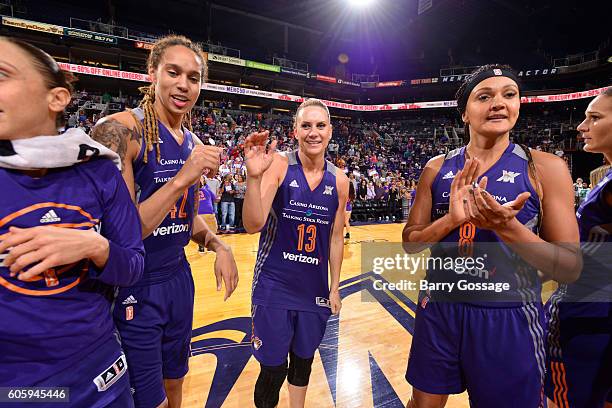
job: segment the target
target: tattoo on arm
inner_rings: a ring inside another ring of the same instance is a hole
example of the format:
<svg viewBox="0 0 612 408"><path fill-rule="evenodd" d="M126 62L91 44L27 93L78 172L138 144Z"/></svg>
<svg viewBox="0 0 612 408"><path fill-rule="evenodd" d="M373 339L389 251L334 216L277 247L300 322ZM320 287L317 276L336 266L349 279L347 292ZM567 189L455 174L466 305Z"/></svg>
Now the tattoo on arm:
<svg viewBox="0 0 612 408"><path fill-rule="evenodd" d="M90 135L93 139L117 153L120 157L122 164L122 169L125 168L125 158L129 142L134 140L140 142L140 136L136 130L127 128L125 125L114 119L110 119L96 125L92 130Z"/></svg>

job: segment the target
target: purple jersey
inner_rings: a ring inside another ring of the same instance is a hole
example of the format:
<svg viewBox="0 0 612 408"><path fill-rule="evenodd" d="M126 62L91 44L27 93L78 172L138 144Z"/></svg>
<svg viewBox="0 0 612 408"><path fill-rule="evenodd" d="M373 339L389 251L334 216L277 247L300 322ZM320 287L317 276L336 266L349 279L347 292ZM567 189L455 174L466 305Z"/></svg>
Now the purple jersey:
<svg viewBox="0 0 612 408"><path fill-rule="evenodd" d="M612 223L612 208L605 202L604 191L610 191L612 176L612 171L609 171L599 184L593 188L578 209L576 214L578 221L581 245L583 253L583 268L579 279L574 283L560 285L558 292L564 292L563 301L591 301L612 302L612 285L611 281L612 265L612 235L602 226Z"/></svg>
<svg viewBox="0 0 612 408"><path fill-rule="evenodd" d="M161 223L144 241L146 253L145 264L145 271L141 284L166 280L180 269L185 258L184 248L190 241L195 210L196 188L195 184L187 189ZM133 163L135 183L137 187L138 202L143 202L176 175L190 155L194 145L194 136L185 129L183 142L180 146L176 140L164 125L158 121L161 158L158 162L155 148L147 152L144 140L137 159ZM142 120L142 109L133 109L134 114ZM147 154L147 163L143 163L144 154Z"/></svg>
<svg viewBox="0 0 612 408"><path fill-rule="evenodd" d="M296 150L288 153L288 167L287 172L276 194L265 226L261 233L258 254L254 272L252 295L253 304L301 311L330 312L329 303L328 268L331 234L338 206L338 198L336 182L336 167L328 161L319 185L311 192Z"/></svg>
<svg viewBox="0 0 612 408"><path fill-rule="evenodd" d="M213 208L213 204L216 198L215 194L206 183L199 191L199 207L198 214L213 214L214 212Z"/></svg>
<svg viewBox="0 0 612 408"><path fill-rule="evenodd" d="M612 251L610 247L612 236L603 226L612 223L612 210L605 199L605 191L609 192L612 185L612 170L605 177L589 194L579 207L577 214L583 258L583 268L578 280L570 284L561 284L551 297L547 305L548 323L547 346L548 368L546 379L546 395L560 407L566 406L589 407L603 407L605 401L612 402L612 357L609 351L612 338Z"/></svg>
<svg viewBox="0 0 612 408"><path fill-rule="evenodd" d="M612 212L609 205L604 200L604 191L610 191L609 183L612 181L612 170L609 170L604 177L590 192L577 211L577 216L580 234L580 239L583 245L587 243L608 242L612 241L612 236L608 233L601 232L598 227L601 225L612 223ZM585 251L589 252L593 252L586 247Z"/></svg>
<svg viewBox="0 0 612 408"><path fill-rule="evenodd" d="M0 384L26 386L48 381L61 372L74 369L88 354L93 353L112 336L114 329L110 308L115 286L131 286L143 276L144 252L141 239L139 218L119 171L110 160L93 160L70 167L51 170L44 177L34 178L18 171L0 169L0 190L4 192L0 197L0 237L12 226L23 228L46 226L87 230L93 228L109 240L110 250L106 266L101 270L86 260L55 268L27 281L21 281L9 276L9 269L0 265L0 307L2 311L0 322Z"/></svg>
<svg viewBox="0 0 612 408"><path fill-rule="evenodd" d="M562 353L560 339L560 324L562 320L568 321L581 318L608 317L608 323L595 322L599 330L605 328L612 333L612 321L609 316L612 299L612 286L610 282L610 277L612 273L612 252L610 248L612 236L602 225L612 223L612 213L604 197L604 190L609 189L612 178L611 170L589 194L578 209L577 214L583 258L583 268L578 280L570 284L560 284L558 289L553 294L548 303L549 319L549 352L553 358L562 359ZM570 328L567 332L579 330L576 328ZM585 322L582 328L587 327Z"/></svg>
<svg viewBox="0 0 612 408"><path fill-rule="evenodd" d="M444 237L437 246L432 247L432 257L457 257L470 256L474 258L482 256L484 267L464 274L457 270L453 273L438 266L428 268L427 280L433 282L452 282L456 283L460 280L477 283L508 283L511 288L500 293L479 291L461 291L453 293L470 303L486 305L488 301L529 302L540 301L540 291L541 285L535 269L526 264L509 250L496 233L490 230L478 229L471 223L467 222ZM528 158L521 146L510 143L498 161L480 177L487 176L488 180L486 189L501 205L514 200L519 194L527 191L532 193L525 205L515 218L535 232L538 224L540 201L529 179ZM431 219L435 220L445 215L449 209L450 186L456 174L465 166L465 147L448 152L431 188L432 198ZM439 296L446 296L443 291Z"/></svg>

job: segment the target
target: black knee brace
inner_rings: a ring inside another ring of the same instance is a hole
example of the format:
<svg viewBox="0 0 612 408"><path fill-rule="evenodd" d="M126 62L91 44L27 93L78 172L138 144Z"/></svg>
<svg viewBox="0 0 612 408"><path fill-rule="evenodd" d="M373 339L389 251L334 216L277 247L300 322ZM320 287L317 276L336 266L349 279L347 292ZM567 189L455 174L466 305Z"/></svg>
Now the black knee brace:
<svg viewBox="0 0 612 408"><path fill-rule="evenodd" d="M285 363L279 366L267 366L261 365L261 370L255 386L254 397L254 403L257 408L273 408L277 406L279 399L279 393L287 375L287 361Z"/></svg>
<svg viewBox="0 0 612 408"><path fill-rule="evenodd" d="M303 359L292 352L290 354L290 360L288 372L288 380L289 384L302 387L308 385L311 372L312 365L314 357L307 359Z"/></svg>

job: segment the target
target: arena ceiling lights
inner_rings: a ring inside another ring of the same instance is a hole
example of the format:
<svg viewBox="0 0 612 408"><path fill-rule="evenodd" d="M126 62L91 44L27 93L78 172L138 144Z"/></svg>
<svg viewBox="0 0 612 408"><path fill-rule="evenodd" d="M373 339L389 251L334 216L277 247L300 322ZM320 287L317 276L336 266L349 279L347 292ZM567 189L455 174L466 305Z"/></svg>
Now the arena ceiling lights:
<svg viewBox="0 0 612 408"><path fill-rule="evenodd" d="M355 9L365 9L372 5L377 0L345 0L349 5L350 6Z"/></svg>

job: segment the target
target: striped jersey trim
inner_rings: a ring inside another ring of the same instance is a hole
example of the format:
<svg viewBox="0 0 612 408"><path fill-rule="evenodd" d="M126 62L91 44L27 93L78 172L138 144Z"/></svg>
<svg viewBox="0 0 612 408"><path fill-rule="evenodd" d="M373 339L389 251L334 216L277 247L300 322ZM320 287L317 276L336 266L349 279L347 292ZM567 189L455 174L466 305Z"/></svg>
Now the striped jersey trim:
<svg viewBox="0 0 612 408"><path fill-rule="evenodd" d="M522 306L521 308L528 322L528 329L531 336L535 352L534 355L536 359L542 386L544 385L545 373L545 366L546 362L544 342L544 329L540 323L539 316L540 311L538 309L535 303L529 303Z"/></svg>
<svg viewBox="0 0 612 408"><path fill-rule="evenodd" d="M265 233L265 239L258 252L257 259L254 270L254 275L252 287L251 297L253 297L258 281L260 275L264 264L271 251L274 242L276 237L278 224L278 219L272 207L268 218L267 227Z"/></svg>
<svg viewBox="0 0 612 408"><path fill-rule="evenodd" d="M566 291L567 285L560 285L557 291L555 291L549 300L550 318L548 325L548 332L547 337L548 347L548 351L551 357L556 360L562 360L562 351L560 343L560 325L559 306L565 295Z"/></svg>

